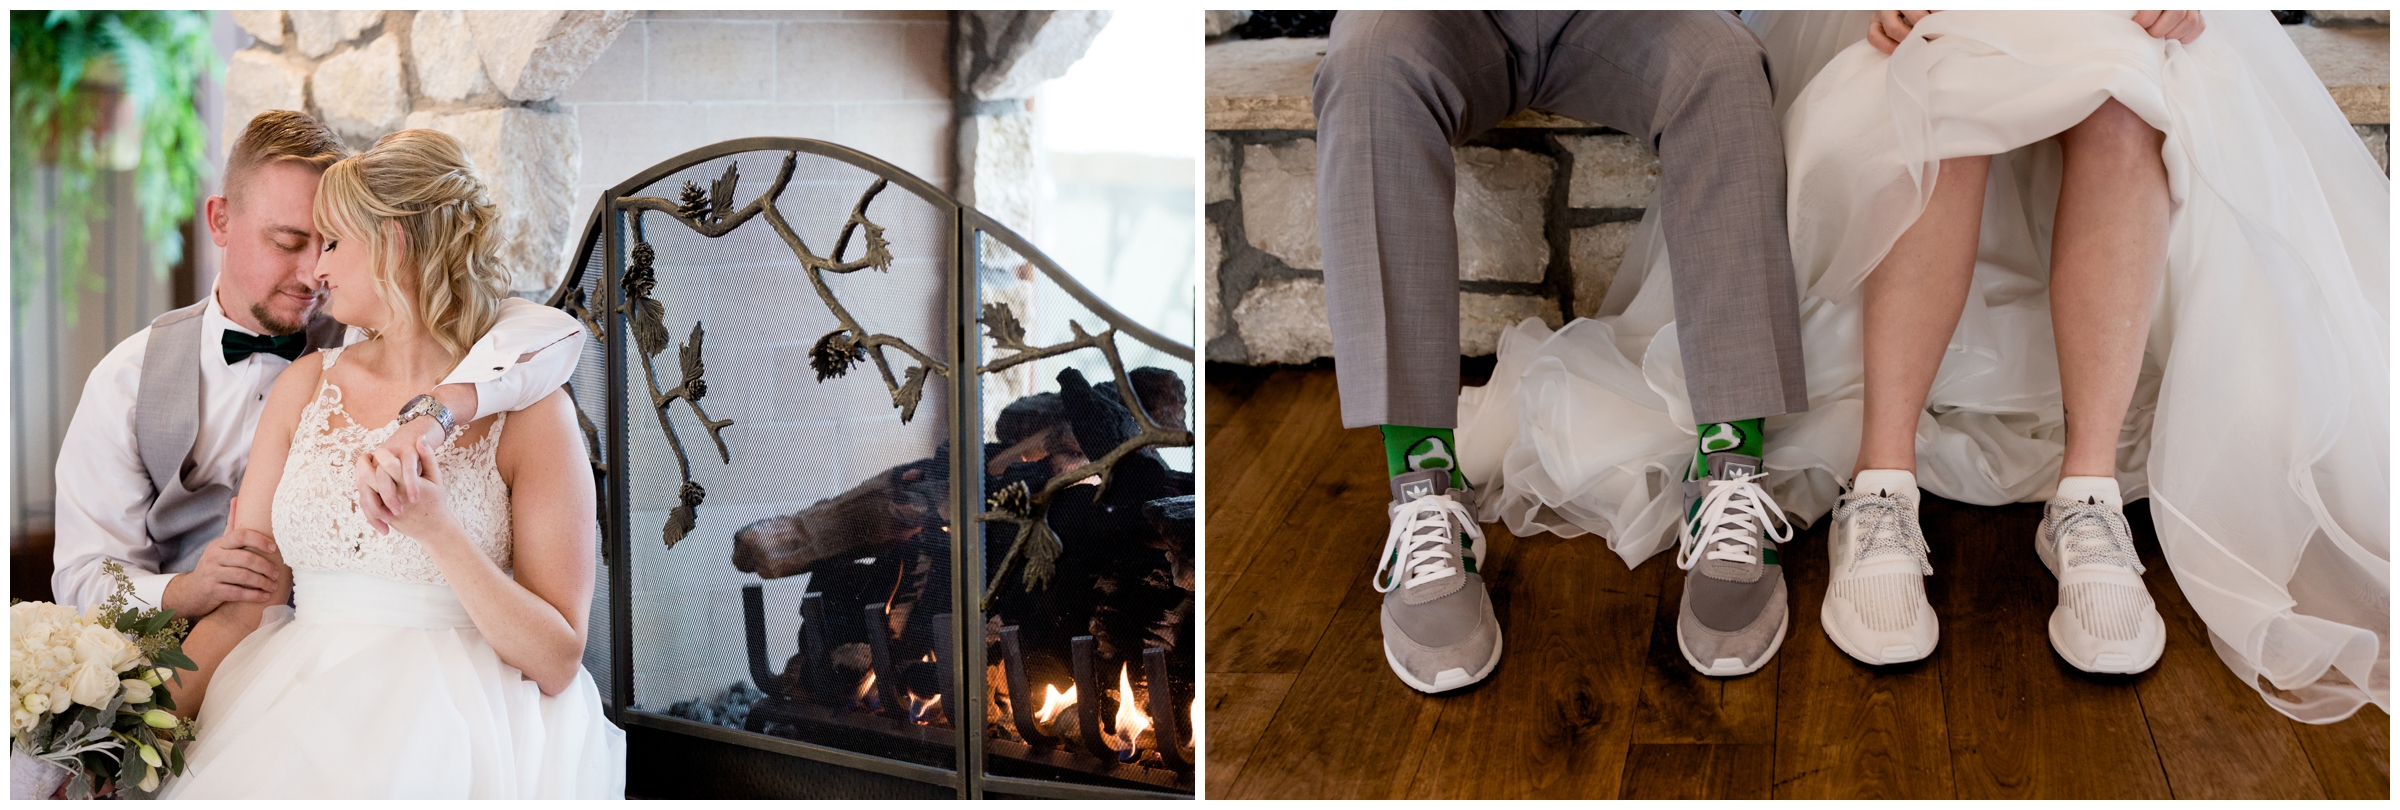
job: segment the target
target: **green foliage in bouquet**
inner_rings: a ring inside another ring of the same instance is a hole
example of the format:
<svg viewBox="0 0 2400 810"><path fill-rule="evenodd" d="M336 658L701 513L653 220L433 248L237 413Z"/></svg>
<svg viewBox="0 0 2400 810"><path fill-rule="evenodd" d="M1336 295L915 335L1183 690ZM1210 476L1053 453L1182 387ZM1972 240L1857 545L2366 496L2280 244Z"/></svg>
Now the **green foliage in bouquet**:
<svg viewBox="0 0 2400 810"><path fill-rule="evenodd" d="M99 607L78 616L71 608L27 601L11 605L11 744L21 753L54 763L72 774L65 787L67 798L87 798L114 790L115 796L153 798L166 779L184 771L183 745L197 733L194 724L171 714L176 707L163 682L197 666L180 649L189 624L166 609L131 609L126 603L134 588L120 565L110 560L103 567L118 583L113 595Z"/></svg>
<svg viewBox="0 0 2400 810"><path fill-rule="evenodd" d="M89 223L108 212L100 186L105 171L133 171L144 241L151 247L156 271L163 273L183 257L182 223L193 215L209 165L206 134L193 98L202 75L221 71L210 38L210 12L165 10L11 11L11 231L12 299L21 317L47 254L54 252L61 268L58 292L63 309L72 315L80 290L97 290L101 278L88 267ZM44 193L36 172L43 166L55 170L55 193ZM120 99L130 101L135 120L114 120Z"/></svg>

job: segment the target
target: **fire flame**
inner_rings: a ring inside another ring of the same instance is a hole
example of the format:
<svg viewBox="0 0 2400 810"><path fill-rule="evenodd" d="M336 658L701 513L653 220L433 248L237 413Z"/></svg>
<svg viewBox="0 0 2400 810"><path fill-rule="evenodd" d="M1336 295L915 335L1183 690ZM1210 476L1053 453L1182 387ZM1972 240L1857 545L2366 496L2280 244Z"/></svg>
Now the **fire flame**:
<svg viewBox="0 0 2400 810"><path fill-rule="evenodd" d="M909 697L911 721L923 725L932 725L942 716L940 708L941 696L937 694L927 698L920 698L911 692Z"/></svg>
<svg viewBox="0 0 2400 810"><path fill-rule="evenodd" d="M1137 707L1138 701L1129 679L1129 666L1122 666L1120 672L1119 707L1115 716L1115 732L1111 737L1111 745L1116 751L1120 761L1127 762L1135 760L1138 755L1137 743L1141 733L1152 727L1151 719Z"/></svg>
<svg viewBox="0 0 2400 810"><path fill-rule="evenodd" d="M871 711L880 707L874 691L877 679L875 674L871 669L860 682L855 691L852 702L852 706L866 709Z"/></svg>
<svg viewBox="0 0 2400 810"><path fill-rule="evenodd" d="M1046 726L1050 724L1064 711L1076 703L1076 690L1072 685L1062 693L1053 685L1044 684L1045 694L1044 703L1035 713L1036 722Z"/></svg>

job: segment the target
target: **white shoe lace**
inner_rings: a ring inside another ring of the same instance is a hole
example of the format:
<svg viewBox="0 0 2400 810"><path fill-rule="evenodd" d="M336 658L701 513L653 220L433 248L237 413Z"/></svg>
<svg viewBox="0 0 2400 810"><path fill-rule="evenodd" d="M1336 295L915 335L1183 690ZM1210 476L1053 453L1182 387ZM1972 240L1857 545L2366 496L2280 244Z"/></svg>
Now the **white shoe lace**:
<svg viewBox="0 0 2400 810"><path fill-rule="evenodd" d="M2079 501L2068 503L2053 524L2053 543L2063 548L2062 567L2091 563L2105 563L2127 568L2138 574L2146 572L2132 544L2130 527L2120 510L2104 505Z"/></svg>
<svg viewBox="0 0 2400 810"><path fill-rule="evenodd" d="M1760 534L1772 537L1779 543L1791 542L1795 529L1778 505L1758 482L1766 476L1763 471L1755 474L1706 480L1695 529L1689 526L1681 534L1677 563L1679 568L1688 570L1702 558L1749 563L1759 561ZM1774 530L1779 522L1784 527L1780 534Z"/></svg>
<svg viewBox="0 0 2400 810"><path fill-rule="evenodd" d="M1452 516L1475 543L1468 546L1468 552L1480 560L1480 546L1483 536L1468 508L1447 494L1429 494L1397 506L1375 579L1376 592L1387 592L1396 587L1406 588L1458 574L1458 570L1452 563L1453 556L1446 547L1451 538ZM1396 561L1409 575L1404 582L1389 575Z"/></svg>
<svg viewBox="0 0 2400 810"><path fill-rule="evenodd" d="M1916 520L1906 514L1912 508L1904 498L1888 494L1864 495L1854 493L1838 506L1834 513L1835 521L1845 521L1863 512L1871 522L1862 533L1863 540L1851 563L1852 568L1869 557L1885 554L1906 554L1914 557L1919 564L1920 574L1929 576L1933 574L1929 559L1929 547Z"/></svg>

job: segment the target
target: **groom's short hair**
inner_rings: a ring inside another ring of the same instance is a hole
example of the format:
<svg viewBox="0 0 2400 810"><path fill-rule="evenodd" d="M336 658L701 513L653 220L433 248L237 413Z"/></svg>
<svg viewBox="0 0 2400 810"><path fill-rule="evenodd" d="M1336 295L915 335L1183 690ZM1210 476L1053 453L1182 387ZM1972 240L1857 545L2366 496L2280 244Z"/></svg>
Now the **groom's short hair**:
<svg viewBox="0 0 2400 810"><path fill-rule="evenodd" d="M224 195L229 202L239 203L241 195L260 167L286 161L304 163L320 171L350 154L349 150L333 132L320 121L304 113L286 110L269 110L254 117L231 147L224 177Z"/></svg>

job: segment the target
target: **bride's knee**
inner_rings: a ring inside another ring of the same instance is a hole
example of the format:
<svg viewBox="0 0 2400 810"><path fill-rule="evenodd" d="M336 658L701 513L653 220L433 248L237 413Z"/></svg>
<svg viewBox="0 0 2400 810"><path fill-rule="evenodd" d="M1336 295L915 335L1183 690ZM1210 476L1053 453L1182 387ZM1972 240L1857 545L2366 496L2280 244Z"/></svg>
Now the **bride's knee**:
<svg viewBox="0 0 2400 810"><path fill-rule="evenodd" d="M2086 118L2058 136L2062 146L2067 149L2114 148L2137 149L2155 153L2163 141L2163 134L2118 100L2110 98Z"/></svg>

